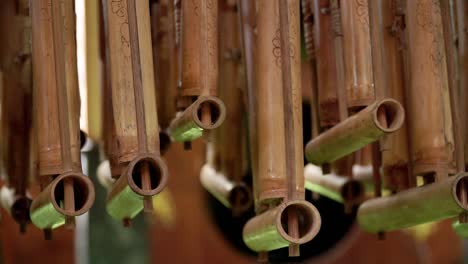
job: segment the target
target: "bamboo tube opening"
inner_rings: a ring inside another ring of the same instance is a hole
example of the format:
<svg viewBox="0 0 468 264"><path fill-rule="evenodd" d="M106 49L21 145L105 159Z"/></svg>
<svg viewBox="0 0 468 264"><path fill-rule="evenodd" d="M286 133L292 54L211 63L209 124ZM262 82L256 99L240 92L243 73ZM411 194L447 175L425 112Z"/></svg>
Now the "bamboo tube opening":
<svg viewBox="0 0 468 264"><path fill-rule="evenodd" d="M64 215L69 216L77 216L83 214L88 211L93 203L95 195L94 189L92 183L88 177L80 175L70 174L59 175L59 177L51 183L51 200L54 207L58 212ZM65 200L64 202L65 194L65 182L66 180L73 182L73 193L74 209L72 210L64 208Z"/></svg>
<svg viewBox="0 0 468 264"><path fill-rule="evenodd" d="M232 208L234 208L238 211L242 212L248 209L252 206L253 202L253 199L251 189L249 188L245 185L241 184L236 184L229 195L229 200Z"/></svg>
<svg viewBox="0 0 468 264"><path fill-rule="evenodd" d="M466 191L465 186L468 186L468 175L465 175L465 177L461 177L457 178L453 186L453 188L454 198L457 204L462 208L466 210L468 210L468 205L467 201L468 199L468 195Z"/></svg>
<svg viewBox="0 0 468 264"><path fill-rule="evenodd" d="M313 239L318 232L320 228L320 217L318 212L315 208L310 206L310 204L294 201L289 203L279 212L279 218L280 224L277 225L278 230L284 239L291 243L298 244L303 244ZM297 219L297 226L298 236L294 237L287 233L289 232L288 224L288 215L295 212Z"/></svg>
<svg viewBox="0 0 468 264"><path fill-rule="evenodd" d="M213 129L219 127L224 120L225 116L225 108L221 101L215 99L211 97L207 97L199 101L196 110L196 116L194 116L195 121L201 128L206 129ZM207 121L204 117L205 114L204 111L209 112L210 115L208 115L209 119Z"/></svg>
<svg viewBox="0 0 468 264"><path fill-rule="evenodd" d="M364 184L360 183L359 181L353 180L349 180L349 181L345 183L341 190L341 196L350 201L362 201L365 195L365 188Z"/></svg>
<svg viewBox="0 0 468 264"><path fill-rule="evenodd" d="M25 196L23 196L16 198L16 199L12 205L10 210L12 218L18 223L20 224L22 230L22 225L23 225L30 222L30 208L32 201L29 197Z"/></svg>
<svg viewBox="0 0 468 264"><path fill-rule="evenodd" d="M128 183L131 189L136 193L143 196L153 196L160 192L165 186L167 182L168 175L167 168L164 162L158 157L144 157L133 160L128 166L127 175ZM149 177L148 186L143 186L145 185L143 177L142 178L145 169L149 170Z"/></svg>
<svg viewBox="0 0 468 264"><path fill-rule="evenodd" d="M402 126L404 119L404 110L401 104L396 101L392 99L386 99L381 101L377 107L377 111L374 111L375 124L382 130L386 132L393 132L397 130Z"/></svg>

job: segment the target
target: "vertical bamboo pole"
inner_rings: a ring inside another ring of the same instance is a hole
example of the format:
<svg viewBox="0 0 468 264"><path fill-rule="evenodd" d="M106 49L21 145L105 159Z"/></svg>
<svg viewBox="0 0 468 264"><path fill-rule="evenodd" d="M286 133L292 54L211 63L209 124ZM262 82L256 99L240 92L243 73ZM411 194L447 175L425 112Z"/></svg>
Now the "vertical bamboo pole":
<svg viewBox="0 0 468 264"><path fill-rule="evenodd" d="M455 172L453 124L447 75L446 60L444 45L440 5L437 1L425 0L406 2L406 20L408 41L410 73L410 81L408 89L409 94L410 128L410 134L409 139L412 143L411 157L413 164L412 175L434 175L436 181L448 176L447 174Z"/></svg>
<svg viewBox="0 0 468 264"><path fill-rule="evenodd" d="M346 0L340 1L343 31L343 37L345 70L345 83L347 94L347 101L349 109L361 108L370 104L375 100L375 96L372 65L372 60L370 36L368 6L368 0Z"/></svg>
<svg viewBox="0 0 468 264"><path fill-rule="evenodd" d="M468 2L461 0L456 0L456 7L458 46L458 56L459 79L460 77L459 84L460 106L461 110L466 112L468 109ZM465 153L468 153L468 123L466 119L462 119L462 131L465 131L463 136L464 140L465 158L465 165L468 164L468 155Z"/></svg>
<svg viewBox="0 0 468 264"><path fill-rule="evenodd" d="M143 208L149 212L152 208L152 197L163 189L167 180L167 167L160 157L159 140L159 133L155 89L154 72L152 52L149 7L148 1L137 1L133 0L121 1L116 5L113 1L109 0L106 7L110 70L113 113L118 151L118 165L126 168L116 182L108 195L107 210L113 217L128 223L130 219L136 216Z"/></svg>
<svg viewBox="0 0 468 264"><path fill-rule="evenodd" d="M325 128L330 128L340 122L338 100L338 92L337 69L335 49L333 44L334 38L333 31L332 18L330 14L330 0L314 0L313 2L314 24L316 45L315 50L317 65L317 76L318 92L320 125Z"/></svg>
<svg viewBox="0 0 468 264"><path fill-rule="evenodd" d="M31 9L33 25L33 64L35 88L34 100L37 122L39 157L39 170L43 191L34 201L31 208L32 221L39 227L45 229L55 228L60 225L61 219L65 215L67 225L71 225L73 221L73 216L81 214L88 210L94 199L94 191L91 181L81 173L79 133L79 113L80 107L77 75L74 6L73 0L61 1L48 1L43 0L31 2ZM63 184L63 208L49 197L51 191L57 195L54 190L59 183ZM38 209L51 203L56 210L49 215ZM76 197L85 201L79 208L75 208L76 204L80 204L75 201ZM85 198L74 193L77 188Z"/></svg>

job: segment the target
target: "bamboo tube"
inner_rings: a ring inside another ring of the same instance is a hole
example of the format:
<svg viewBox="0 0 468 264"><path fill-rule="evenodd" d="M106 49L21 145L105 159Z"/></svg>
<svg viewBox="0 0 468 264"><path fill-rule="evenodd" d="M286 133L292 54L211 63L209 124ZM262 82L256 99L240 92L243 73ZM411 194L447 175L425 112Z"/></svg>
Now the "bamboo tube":
<svg viewBox="0 0 468 264"><path fill-rule="evenodd" d="M454 140L447 74L440 10L440 6L436 2L428 0L420 1L407 1L406 9L408 45L409 52L410 80L408 90L409 94L410 128L409 140L412 144L411 155L414 176L435 173L436 181L446 177L447 173L454 173L455 168L454 153Z"/></svg>
<svg viewBox="0 0 468 264"><path fill-rule="evenodd" d="M455 176L449 177L440 181L420 187L402 191L394 195L386 197L372 199L365 202L359 208L357 217L359 224L364 230L374 233L395 230L409 227L433 221L454 217L463 212L467 211L468 207L460 202L463 198L460 191L462 183L468 181L468 173L462 173Z"/></svg>
<svg viewBox="0 0 468 264"><path fill-rule="evenodd" d="M465 239L468 238L468 224L460 222L460 220L456 220L458 221L454 221L454 224L453 222L452 227L456 234L460 237Z"/></svg>
<svg viewBox="0 0 468 264"><path fill-rule="evenodd" d="M157 91L158 120L161 127L165 129L169 127L171 119L175 116L176 111L175 96L177 84L177 76L176 67L177 59L174 51L175 47L175 26L173 0L165 0L158 3L152 4L151 10L152 10L151 20L152 26L153 52L153 59L155 63L155 76Z"/></svg>
<svg viewBox="0 0 468 264"><path fill-rule="evenodd" d="M458 44L458 64L459 82L460 110L466 112L468 109L468 3L463 0L456 0L456 17ZM465 167L468 162L468 122L463 118L461 123L462 127L464 143L465 157Z"/></svg>
<svg viewBox="0 0 468 264"><path fill-rule="evenodd" d="M220 66L220 81L219 90L220 97L225 103L227 117L223 125L214 134L214 139L207 147L207 164L201 169L200 178L203 186L216 198L225 206L231 208L236 215L249 209L252 204L252 194L250 189L242 183L242 179L245 174L243 134L243 122L242 91L239 86L239 72L240 68L239 59L239 51L238 20L235 5L223 1L221 4L220 29L224 34L220 36L219 40L220 50L219 62Z"/></svg>
<svg viewBox="0 0 468 264"><path fill-rule="evenodd" d="M342 176L334 175L336 174L323 175L319 167L309 164L304 167L305 188L309 190L341 203L347 202L356 205L362 202L365 196L365 191L364 184L357 180Z"/></svg>
<svg viewBox="0 0 468 264"><path fill-rule="evenodd" d="M39 169L43 190L33 202L30 211L32 222L40 228L48 229L55 228L65 223L52 215L59 216L67 219L67 224L72 224L74 216L84 213L90 208L94 199L94 189L92 184L81 172L79 132L79 108L80 110L76 62L76 54L74 2L70 0L64 1L51 1L42 0L31 2L31 8L33 31L32 37L33 49L33 74L35 86L34 103L38 135ZM59 189L63 194L63 205L53 200L54 206L50 207L43 197L48 197L49 193L57 184L64 184L64 188ZM82 199L87 201L78 211L74 206L76 198L81 195ZM87 181L91 184L79 184ZM74 175L66 178L65 175Z"/></svg>
<svg viewBox="0 0 468 264"><path fill-rule="evenodd" d="M249 187L241 182L236 182L230 179L223 174L216 171L214 167L209 164L205 164L202 168L200 174L200 180L204 188L208 191L219 201L228 208L232 208L239 212L245 211L251 207L252 203L252 193Z"/></svg>
<svg viewBox="0 0 468 264"><path fill-rule="evenodd" d="M221 100L216 100L216 90L218 82L218 43L217 39L218 25L218 1L212 0L199 0L195 1L182 1L182 8L183 22L182 31L182 78L181 96L189 98L198 97L198 100L189 106L172 121L170 125L169 132L174 141L189 142L203 135L203 130L211 130L217 127L224 121L225 113L225 108ZM196 118L198 111L203 125L197 123ZM201 104L208 100L210 103Z"/></svg>
<svg viewBox="0 0 468 264"><path fill-rule="evenodd" d="M365 146L370 143L374 142L386 134L392 133L399 129L402 125L404 120L404 111L400 103L392 99L383 99L372 104L334 127L323 133L318 137L310 141L306 146L305 153L307 160L314 164L319 165L334 161L351 153ZM386 118L383 120L377 117L381 112Z"/></svg>
<svg viewBox="0 0 468 264"><path fill-rule="evenodd" d="M393 0L380 0L372 2L373 12L370 16L376 18L371 22L375 24L375 28L372 33L372 39L377 39L379 40L373 48L378 55L373 58L379 57L382 67L375 71L375 77L380 79L376 80L376 84L386 90L380 93L394 99L403 105L405 101L404 94L404 83L403 62L399 52L402 45L398 37L397 32L388 30L398 22L399 14L396 6ZM407 129L404 122L402 128L391 134L387 135L381 143L383 174L383 179L384 187L394 191L405 189L409 187L408 174L409 170L408 165L409 154L407 138Z"/></svg>
<svg viewBox="0 0 468 264"><path fill-rule="evenodd" d="M19 225L21 233L25 233L27 224L31 222L29 212L32 200L28 192L23 195L14 195L19 192L14 189L4 186L0 190L0 202L1 206Z"/></svg>
<svg viewBox="0 0 468 264"><path fill-rule="evenodd" d="M256 44L256 2L248 0L237 0L242 41L242 56L244 65L246 80L246 84L247 105L246 107L248 119L248 140L250 164L253 177L252 184L254 190L258 189L258 174L258 146L257 121L256 78L255 54ZM259 200L259 192L254 191L253 194L256 213L260 211Z"/></svg>
<svg viewBox="0 0 468 264"><path fill-rule="evenodd" d="M316 44L317 73L318 81L319 118L322 127L331 127L335 125L340 121L338 105L337 82L337 77L336 56L333 44L334 41L332 19L329 12L323 12L323 8L329 8L330 4L330 0L314 0L313 2L314 24Z"/></svg>
<svg viewBox="0 0 468 264"><path fill-rule="evenodd" d="M31 206L30 214L32 222L39 228L44 229L54 229L64 224L67 217L81 215L87 212L94 201L95 197L94 189L91 180L83 175L72 172L62 174L52 181L34 200ZM70 210L62 205L67 201L63 191L66 187L66 181L70 179L73 183L73 188L76 189L74 196L73 210Z"/></svg>
<svg viewBox="0 0 468 264"><path fill-rule="evenodd" d="M363 0L359 1L341 1L341 9L344 51L345 73L345 84L347 92L347 102L350 109L360 108L369 105L375 100L375 96L372 65L372 60L370 34L369 25L368 0Z"/></svg>
<svg viewBox="0 0 468 264"><path fill-rule="evenodd" d="M30 37L31 33L31 21L27 10L22 13L17 13L20 9L15 9L15 2L7 1L0 4L0 14L2 18L0 30L0 35L9 35L9 40L0 44L0 65L4 72L4 77L0 78L2 93L1 112L1 134L3 138L1 153L3 167L6 173L8 186L12 188L11 201L3 207L12 215L14 220L19 224L21 233L25 231L26 225L30 222L29 211L31 200L26 194L31 174L31 158L32 102L32 74Z"/></svg>
<svg viewBox="0 0 468 264"><path fill-rule="evenodd" d="M145 207L146 212L152 209L151 199L165 187L168 175L166 165L160 158L159 133L155 89L153 61L151 43L149 5L148 1L138 1L132 0L124 1L116 7L112 0L108 0L106 4L107 34L109 49L110 78L113 112L118 153L117 158L118 166L122 166L122 173L110 191L107 198L107 211L113 217L127 222ZM115 165L111 162L111 167Z"/></svg>
<svg viewBox="0 0 468 264"><path fill-rule="evenodd" d="M281 248L286 247L291 243L298 244L302 244L308 242L318 233L321 224L320 215L316 208L306 201L289 201L291 202L284 203L261 214L253 218L244 226L243 233L243 240L250 249L256 252L269 251ZM299 223L299 236L295 238L288 234L288 230L284 230L287 225L287 215L290 210L295 210L301 220Z"/></svg>

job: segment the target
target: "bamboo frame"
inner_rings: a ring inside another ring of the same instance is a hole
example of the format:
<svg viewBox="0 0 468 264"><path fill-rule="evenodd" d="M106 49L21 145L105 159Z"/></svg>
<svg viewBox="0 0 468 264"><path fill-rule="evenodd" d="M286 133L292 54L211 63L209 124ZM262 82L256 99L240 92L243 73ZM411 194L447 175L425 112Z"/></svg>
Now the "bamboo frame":
<svg viewBox="0 0 468 264"><path fill-rule="evenodd" d="M73 224L74 216L85 213L91 206L94 200L94 187L87 177L81 173L79 130L79 111L80 107L77 75L75 29L73 0L62 1L52 1L42 0L31 2L31 10L33 30L32 38L33 48L33 76L35 85L34 102L38 137L39 165L39 173L41 180L42 192L33 201L30 212L32 222L40 228L48 230L55 228L65 223L69 225ZM54 197L54 186L63 184L63 188L59 189L64 195L60 197L64 204L59 206L58 200L48 201L46 197ZM77 200L87 200L80 209L74 208ZM80 184L85 182L90 184Z"/></svg>
<svg viewBox="0 0 468 264"><path fill-rule="evenodd" d="M305 154L308 161L314 164L319 165L332 162L349 154L365 146L370 143L374 142L386 134L392 133L400 129L404 121L404 111L400 103L392 99L384 99L375 102L354 115L313 139L308 143L305 150Z"/></svg>
<svg viewBox="0 0 468 264"><path fill-rule="evenodd" d="M122 173L114 184L107 197L106 207L109 214L115 218L122 220L126 223L144 208L146 212L152 210L152 197L161 191L166 186L168 175L167 167L160 157L159 130L156 101L153 60L152 54L149 6L148 1L127 0L114 7L113 0L108 0L105 5L108 45L108 59L110 70L110 79L112 99L113 117L115 128L117 145L117 164L113 164L111 159L111 167L120 167Z"/></svg>
<svg viewBox="0 0 468 264"><path fill-rule="evenodd" d="M461 173L456 176L452 176L434 183L425 185L421 187L405 190L391 196L372 199L365 202L359 207L357 217L359 224L364 230L374 233L395 230L409 227L428 222L454 217L468 210L468 206L462 204L462 200L466 199L461 192L461 185L468 180L468 173Z"/></svg>

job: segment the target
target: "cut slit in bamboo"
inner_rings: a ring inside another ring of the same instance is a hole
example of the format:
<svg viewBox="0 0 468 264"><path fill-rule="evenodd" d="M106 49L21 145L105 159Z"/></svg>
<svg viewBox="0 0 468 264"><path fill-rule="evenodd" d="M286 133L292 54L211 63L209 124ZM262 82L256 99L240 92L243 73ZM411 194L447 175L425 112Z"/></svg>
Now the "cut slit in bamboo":
<svg viewBox="0 0 468 264"><path fill-rule="evenodd" d="M31 2L31 10L33 30L32 38L33 48L33 70L35 86L34 95L34 100L38 138L39 160L39 172L43 188L41 192L33 201L30 211L32 222L41 229L50 230L65 224L73 224L73 217L84 213L89 210L94 200L94 188L91 181L81 173L79 131L79 99L77 73L75 31L74 2L70 0L64 1L51 1L42 0ZM82 202L76 207L77 200ZM50 231L46 233L50 235Z"/></svg>
<svg viewBox="0 0 468 264"><path fill-rule="evenodd" d="M305 151L305 155L308 161L316 165L332 162L362 148L368 144L376 141L386 134L394 132L400 128L404 121L404 111L400 103L392 99L383 99L374 103L313 139L307 145Z"/></svg>
<svg viewBox="0 0 468 264"><path fill-rule="evenodd" d="M218 1L214 0L197 0L195 1L182 1L182 38L181 53L183 56L181 78L182 85L179 96L185 98L181 100L189 102L183 111L178 113L175 118L171 123L169 129L169 133L173 140L180 142L190 142L202 136L204 131L209 131L218 127L223 123L225 116L225 108L223 102L216 97L216 91L218 80Z"/></svg>
<svg viewBox="0 0 468 264"><path fill-rule="evenodd" d="M160 157L159 130L154 82L154 73L150 30L150 17L148 7L148 1L127 0L118 10L113 9L113 0L108 0L104 6L105 10L107 30L108 56L108 67L110 67L110 85L111 89L113 122L116 135L114 139L118 144L110 142L110 150L115 152L116 159L111 159L111 170L120 170L121 174L115 182L108 194L106 207L109 214L116 219L121 220L128 224L141 210L152 211L152 197L161 191L165 187L168 176L167 168L164 162ZM127 27L128 31L121 29ZM123 46L122 40L126 40ZM116 147L113 151L112 146Z"/></svg>

